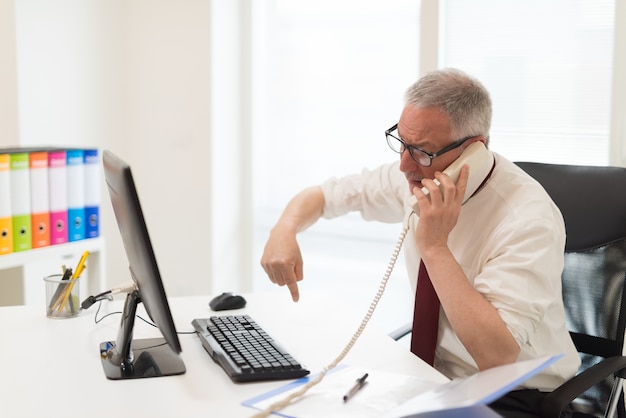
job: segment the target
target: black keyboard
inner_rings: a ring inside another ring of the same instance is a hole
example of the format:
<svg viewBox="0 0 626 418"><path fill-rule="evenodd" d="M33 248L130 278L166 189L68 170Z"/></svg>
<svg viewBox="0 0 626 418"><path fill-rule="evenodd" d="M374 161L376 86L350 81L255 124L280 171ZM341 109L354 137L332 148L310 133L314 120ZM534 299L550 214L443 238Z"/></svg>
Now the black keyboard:
<svg viewBox="0 0 626 418"><path fill-rule="evenodd" d="M228 316L215 316L208 318L194 319L192 323L205 349L215 361L220 365L233 381L242 382L276 380L300 378L310 373L271 337L248 315L230 315Z"/></svg>

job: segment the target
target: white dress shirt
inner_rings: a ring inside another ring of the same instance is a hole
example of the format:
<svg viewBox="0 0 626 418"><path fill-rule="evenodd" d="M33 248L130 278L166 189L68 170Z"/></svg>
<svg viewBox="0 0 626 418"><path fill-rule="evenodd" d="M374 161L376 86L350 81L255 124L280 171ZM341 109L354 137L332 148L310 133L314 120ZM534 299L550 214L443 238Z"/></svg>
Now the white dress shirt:
<svg viewBox="0 0 626 418"><path fill-rule="evenodd" d="M561 288L565 234L563 218L559 210L539 184L514 164L493 152L496 163L492 175L480 190L463 205L457 224L449 236L449 247L471 283L496 308L521 349L519 361L563 352L565 357L525 383L524 387L550 391L574 375L580 364L580 359L566 328ZM408 183L396 162L354 175L330 179L321 185L325 199L324 218L332 218L354 211L359 211L364 219L391 223L408 221L409 229L404 245L409 278L415 291L420 255L413 237L419 218L415 215L408 217L411 210L408 200L411 195ZM434 367L450 378L464 377L478 372L476 364L456 335L442 310L440 315L438 340Z"/></svg>

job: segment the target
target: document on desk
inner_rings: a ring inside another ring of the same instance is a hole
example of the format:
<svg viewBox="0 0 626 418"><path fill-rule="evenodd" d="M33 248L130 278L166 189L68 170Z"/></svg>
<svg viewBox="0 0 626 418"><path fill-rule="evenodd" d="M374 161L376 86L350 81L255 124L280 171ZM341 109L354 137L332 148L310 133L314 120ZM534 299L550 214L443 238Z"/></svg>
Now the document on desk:
<svg viewBox="0 0 626 418"><path fill-rule="evenodd" d="M437 417L436 411L459 410L475 406L488 404L521 385L525 381L550 365L561 359L563 354L547 356L492 368L461 379L455 379L438 387L421 394L406 402L382 416L384 418L426 417Z"/></svg>
<svg viewBox="0 0 626 418"><path fill-rule="evenodd" d="M273 414L284 417L325 418L339 417L343 418L358 417L379 417L384 413L402 404L420 393L424 393L440 384L413 376L397 374L343 365L329 371L321 382L314 386L302 397L293 401L289 406ZM243 402L242 404L262 411L274 403L282 400L291 393L298 390L311 380L315 379L316 375L302 378L280 387L275 390ZM343 400L344 395L366 372L368 376L362 388L346 401Z"/></svg>
<svg viewBox="0 0 626 418"><path fill-rule="evenodd" d="M341 366L329 372L322 382L312 388L302 397L275 414L284 417L312 418L317 417L380 417L389 418L412 417L438 417L437 411L468 410L475 406L486 405L519 386L525 381L560 359L563 355L554 355L516 363L487 370L462 379L456 379L444 384L422 380L417 377L382 372L356 367ZM301 387L314 377L306 377L283 386L273 391L243 402L244 406L262 410L284 398ZM343 402L343 395L363 373L368 373L367 384L353 397L347 402Z"/></svg>

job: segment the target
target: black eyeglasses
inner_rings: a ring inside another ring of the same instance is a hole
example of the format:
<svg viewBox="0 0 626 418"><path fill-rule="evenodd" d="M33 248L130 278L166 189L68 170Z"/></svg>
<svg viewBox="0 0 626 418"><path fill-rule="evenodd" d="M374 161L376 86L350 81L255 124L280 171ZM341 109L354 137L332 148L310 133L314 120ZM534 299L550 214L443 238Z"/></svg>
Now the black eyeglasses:
<svg viewBox="0 0 626 418"><path fill-rule="evenodd" d="M431 166L433 159L447 152L459 147L469 139L476 137L476 135L471 135L458 140L438 151L433 153L428 152L420 148L408 144L398 136L392 134L393 131L397 130L398 124L395 124L394 126L387 130L385 132L386 139L389 146L393 151L399 154L403 154L405 150L408 150L413 160L422 166L427 167Z"/></svg>

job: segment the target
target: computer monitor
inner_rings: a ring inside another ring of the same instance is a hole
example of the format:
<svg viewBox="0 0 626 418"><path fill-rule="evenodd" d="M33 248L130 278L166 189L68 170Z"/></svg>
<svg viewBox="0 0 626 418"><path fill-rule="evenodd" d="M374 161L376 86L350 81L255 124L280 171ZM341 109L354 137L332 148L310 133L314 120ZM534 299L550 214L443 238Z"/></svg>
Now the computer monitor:
<svg viewBox="0 0 626 418"><path fill-rule="evenodd" d="M107 341L100 344L100 351L103 367L107 378L115 380L183 374L186 370L184 363L179 354L182 350L171 314L149 235L129 165L106 149L103 153L103 162L105 177L111 201L129 264L130 274L136 286L136 290L128 293L125 302L121 322L116 341ZM157 326L164 338L133 339L133 330L137 307L139 303L143 304L151 319Z"/></svg>

